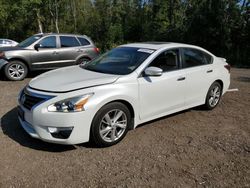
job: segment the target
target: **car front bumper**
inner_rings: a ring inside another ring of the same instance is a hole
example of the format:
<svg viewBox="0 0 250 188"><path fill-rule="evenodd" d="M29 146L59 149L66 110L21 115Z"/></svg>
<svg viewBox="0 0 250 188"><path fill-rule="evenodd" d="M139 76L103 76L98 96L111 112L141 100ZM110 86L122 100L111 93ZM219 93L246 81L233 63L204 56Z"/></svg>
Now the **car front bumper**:
<svg viewBox="0 0 250 188"><path fill-rule="evenodd" d="M25 107L19 99L18 116L19 121L21 125L24 129L31 137L39 139L48 142L60 144L77 144L87 142L89 141L90 133L90 129L93 117L95 113L94 109L90 108L85 111L77 112L66 113L60 112L50 112L47 110L48 106L58 100L59 97L55 97L41 103L30 110ZM57 130L64 131L71 130L67 132L68 136L65 138L55 136L51 130Z"/></svg>

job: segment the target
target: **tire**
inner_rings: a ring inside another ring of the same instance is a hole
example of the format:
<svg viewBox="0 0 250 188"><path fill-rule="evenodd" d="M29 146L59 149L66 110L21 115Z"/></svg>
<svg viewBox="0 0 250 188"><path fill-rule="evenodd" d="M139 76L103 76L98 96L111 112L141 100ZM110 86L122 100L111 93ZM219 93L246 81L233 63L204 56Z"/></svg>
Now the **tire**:
<svg viewBox="0 0 250 188"><path fill-rule="evenodd" d="M9 63L5 65L4 69L4 73L7 79L14 81L18 81L22 80L27 76L28 70L27 66L25 64L20 61L13 61L9 62Z"/></svg>
<svg viewBox="0 0 250 188"><path fill-rule="evenodd" d="M214 82L210 87L207 94L206 99L205 105L204 106L207 110L211 110L215 108L219 103L221 98L222 93L222 89L221 85L217 82Z"/></svg>
<svg viewBox="0 0 250 188"><path fill-rule="evenodd" d="M81 65L79 64L83 65L90 61L90 59L83 57L79 59L78 59L76 63L77 65Z"/></svg>
<svg viewBox="0 0 250 188"><path fill-rule="evenodd" d="M130 126L131 120L131 116L130 112L127 107L123 104L118 102L114 102L106 105L99 110L96 114L92 122L91 129L91 141L93 141L96 146L101 147L107 147L116 144L122 140L126 135ZM118 124L117 122L119 122L119 126Z"/></svg>

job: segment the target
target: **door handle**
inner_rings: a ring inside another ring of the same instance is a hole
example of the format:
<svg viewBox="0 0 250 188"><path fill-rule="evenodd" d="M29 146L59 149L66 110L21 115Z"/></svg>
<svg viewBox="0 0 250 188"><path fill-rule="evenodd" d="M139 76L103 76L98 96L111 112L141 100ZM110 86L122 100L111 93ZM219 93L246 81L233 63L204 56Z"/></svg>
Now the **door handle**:
<svg viewBox="0 0 250 188"><path fill-rule="evenodd" d="M207 70L207 73L209 73L213 72L212 68L211 70Z"/></svg>
<svg viewBox="0 0 250 188"><path fill-rule="evenodd" d="M177 81L181 81L185 80L185 77L181 77L177 79Z"/></svg>
<svg viewBox="0 0 250 188"><path fill-rule="evenodd" d="M60 54L56 51L53 51L53 55L55 55Z"/></svg>

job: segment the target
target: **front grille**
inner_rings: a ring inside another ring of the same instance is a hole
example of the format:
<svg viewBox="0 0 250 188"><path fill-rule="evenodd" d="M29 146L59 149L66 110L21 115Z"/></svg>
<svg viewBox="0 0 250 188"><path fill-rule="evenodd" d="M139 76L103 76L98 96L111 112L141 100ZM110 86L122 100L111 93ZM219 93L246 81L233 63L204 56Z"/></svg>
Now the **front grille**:
<svg viewBox="0 0 250 188"><path fill-rule="evenodd" d="M30 93L28 93L28 92L24 90L21 94L20 97L20 102L23 106L29 110L30 110L35 106L42 102L43 100L44 102L47 98L45 97L35 96Z"/></svg>

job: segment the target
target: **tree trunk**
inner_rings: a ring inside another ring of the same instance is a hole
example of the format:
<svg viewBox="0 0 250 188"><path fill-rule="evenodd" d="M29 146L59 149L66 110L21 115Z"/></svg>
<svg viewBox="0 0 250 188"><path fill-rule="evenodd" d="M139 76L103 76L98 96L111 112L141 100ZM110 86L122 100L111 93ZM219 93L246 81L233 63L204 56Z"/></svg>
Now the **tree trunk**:
<svg viewBox="0 0 250 188"><path fill-rule="evenodd" d="M41 21L40 11L38 8L36 11L38 25L39 29L39 33L43 33L43 29Z"/></svg>
<svg viewBox="0 0 250 188"><path fill-rule="evenodd" d="M55 24L55 28L57 33L59 33L58 18L58 1L56 0L52 1L54 2L49 1L49 9L52 19Z"/></svg>
<svg viewBox="0 0 250 188"><path fill-rule="evenodd" d="M59 1L55 0L55 24L57 33L59 33L58 20L58 2Z"/></svg>
<svg viewBox="0 0 250 188"><path fill-rule="evenodd" d="M77 1L73 0L71 2L71 8L74 22L74 32L76 32L77 28L76 11L77 13L76 8L76 2Z"/></svg>

